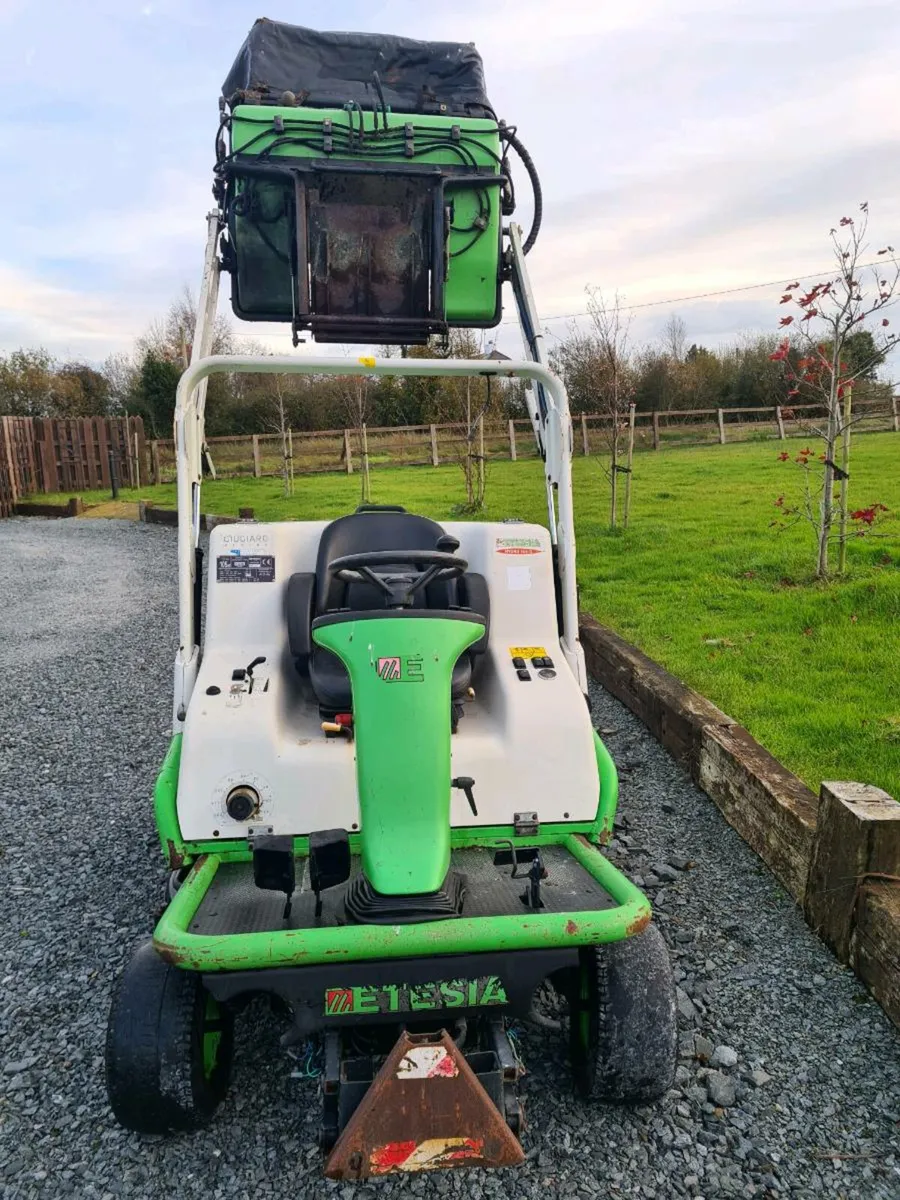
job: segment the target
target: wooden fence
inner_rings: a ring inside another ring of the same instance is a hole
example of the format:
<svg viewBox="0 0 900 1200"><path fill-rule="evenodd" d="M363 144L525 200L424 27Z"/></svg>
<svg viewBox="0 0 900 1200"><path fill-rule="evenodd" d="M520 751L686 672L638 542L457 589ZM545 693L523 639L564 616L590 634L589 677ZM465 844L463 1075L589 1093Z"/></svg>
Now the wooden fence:
<svg viewBox="0 0 900 1200"><path fill-rule="evenodd" d="M32 419L7 416L0 418L0 516L8 515L19 498L33 493L76 492L111 487L111 463L122 486L137 487L175 480L174 443L168 439L146 441L141 418ZM786 407L642 411L635 414L635 445L638 450L808 436L824 412L817 404ZM366 428L366 438L370 467L433 466L460 461L465 452L464 428L457 423ZM249 434L208 439L207 464L219 479L279 475L285 462L280 434ZM352 472L360 467L361 438L358 430L291 431L289 453L293 473ZM489 460L534 458L537 452L529 420L486 421L472 449ZM579 415L573 418L574 451L578 455L600 454L607 450L610 420L600 415ZM896 397L884 404L856 404L857 432L900 430L900 403Z"/></svg>
<svg viewBox="0 0 900 1200"><path fill-rule="evenodd" d="M0 421L0 516L8 516L22 496L39 493L80 492L111 487L113 474L121 486L139 487L148 482L148 449L141 417L117 418L94 417L67 419L1 416Z"/></svg>
<svg viewBox="0 0 900 1200"><path fill-rule="evenodd" d="M638 450L810 436L811 428L823 414L822 406L809 404L786 407L637 411L634 442ZM366 428L366 437L370 466L436 466L459 461L465 452L464 429L456 423ZM208 438L209 457L218 478L277 475L283 468L282 438L277 433ZM294 473L352 472L360 466L361 440L358 430L338 429L291 433L289 452ZM483 426L484 456L487 460L534 458L537 453L530 420L486 421ZM573 417L574 451L576 455L600 454L607 450L610 418L584 414ZM857 404L855 432L900 430L900 408L896 397L886 404ZM152 480L170 483L175 477L174 443L168 439L150 443Z"/></svg>

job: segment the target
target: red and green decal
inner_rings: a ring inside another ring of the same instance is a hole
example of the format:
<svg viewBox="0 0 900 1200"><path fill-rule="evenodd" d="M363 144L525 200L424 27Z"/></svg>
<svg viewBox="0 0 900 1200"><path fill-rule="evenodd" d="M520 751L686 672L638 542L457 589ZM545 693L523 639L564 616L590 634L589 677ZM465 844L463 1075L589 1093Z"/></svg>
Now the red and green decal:
<svg viewBox="0 0 900 1200"><path fill-rule="evenodd" d="M396 984L382 986L338 987L325 989L324 1016L334 1016L427 1011L449 1008L468 1008L504 1005L508 1003L504 986L497 976L486 976L473 979L456 979L412 985Z"/></svg>
<svg viewBox="0 0 900 1200"><path fill-rule="evenodd" d="M376 672L380 680L387 682L424 682L424 660L422 655L418 654L398 656L385 656L377 658L376 667Z"/></svg>

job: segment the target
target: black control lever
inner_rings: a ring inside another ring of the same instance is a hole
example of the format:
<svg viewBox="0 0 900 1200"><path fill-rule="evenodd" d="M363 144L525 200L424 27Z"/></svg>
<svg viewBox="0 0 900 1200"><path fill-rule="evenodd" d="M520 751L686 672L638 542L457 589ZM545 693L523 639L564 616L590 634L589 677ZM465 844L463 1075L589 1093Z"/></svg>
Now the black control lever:
<svg viewBox="0 0 900 1200"><path fill-rule="evenodd" d="M266 662L266 656L259 656L252 661L245 669L246 677L249 682L249 686L248 690L252 693L253 687L253 670L259 665Z"/></svg>
<svg viewBox="0 0 900 1200"><path fill-rule="evenodd" d="M541 882L548 874L543 864L539 849L537 851L527 874L529 885L521 895L521 899L526 907L535 910L545 907L541 898Z"/></svg>
<svg viewBox="0 0 900 1200"><path fill-rule="evenodd" d="M478 816L478 811L475 802L473 789L475 782L472 777L461 776L451 780L451 787L463 790L470 807L474 816Z"/></svg>

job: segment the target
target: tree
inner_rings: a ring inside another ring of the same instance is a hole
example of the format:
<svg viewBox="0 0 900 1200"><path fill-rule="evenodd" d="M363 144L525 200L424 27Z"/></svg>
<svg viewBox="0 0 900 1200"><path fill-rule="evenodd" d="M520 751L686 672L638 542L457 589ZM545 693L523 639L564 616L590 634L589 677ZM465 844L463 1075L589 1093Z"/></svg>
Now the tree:
<svg viewBox="0 0 900 1200"><path fill-rule="evenodd" d="M495 398L491 376L466 376L436 380L439 386L437 393L440 421L460 426L461 438L454 443L455 456L464 476L466 491L466 502L462 509L467 512L479 512L484 506L486 487L484 432L484 420ZM445 356L458 359L483 359L483 342L472 330L458 329L451 332Z"/></svg>
<svg viewBox="0 0 900 1200"><path fill-rule="evenodd" d="M889 331L890 319L883 314L897 299L900 265L892 245L877 251L881 261L870 273L861 266L867 254L868 203L860 204L860 218L843 217L830 234L837 274L803 289L798 281L787 288L780 301L799 310L781 317L780 328L791 329L793 340L787 335L769 358L783 365L790 386L789 397L808 397L820 403L825 411L825 422L813 430L823 443L819 469L814 465L812 451L796 458L804 472L803 513L814 527L816 538L816 578L825 579L829 577L829 552L835 516L834 485L840 483L837 511L839 523L839 571L844 569L846 552L850 454L850 432L853 424L852 397L854 384L874 370L896 344L898 334ZM841 464L837 462L839 445Z"/></svg>
<svg viewBox="0 0 900 1200"><path fill-rule="evenodd" d="M42 348L33 350L19 349L11 352L7 357L0 356L0 411L10 415L25 416L50 416L54 397L53 358Z"/></svg>
<svg viewBox="0 0 900 1200"><path fill-rule="evenodd" d="M373 378L359 375L335 376L335 381L344 412L346 424L354 428L361 462L360 477L360 503L367 503L371 501L371 489L369 463L367 426L371 419L373 386Z"/></svg>
<svg viewBox="0 0 900 1200"><path fill-rule="evenodd" d="M180 363L147 349L138 369L135 393L135 407L144 420L154 439L169 435L173 422L177 386L183 369Z"/></svg>
<svg viewBox="0 0 900 1200"><path fill-rule="evenodd" d="M120 415L135 409L139 380L139 372L132 355L119 353L108 356L103 365L103 375L106 383L108 412L113 415Z"/></svg>
<svg viewBox="0 0 900 1200"><path fill-rule="evenodd" d="M163 320L153 322L145 334L136 342L137 378L134 393L135 406L147 422L154 437L168 436L174 416L175 394L180 375L189 364L194 340L197 318L196 304L189 288L185 286L180 296L172 302ZM225 318L220 316L215 319L211 348L212 354L226 354L234 349L234 341L230 325ZM227 405L230 382L225 376L215 374L209 377L207 397L214 411Z"/></svg>
<svg viewBox="0 0 900 1200"><path fill-rule="evenodd" d="M275 431L279 434L281 443L283 492L285 497L291 496L293 492L292 439L290 427L288 422L286 402L292 377L285 375L276 375L272 377L274 388L274 417Z"/></svg>
<svg viewBox="0 0 900 1200"><path fill-rule="evenodd" d="M685 349L687 338L687 332L685 322L676 314L672 314L668 319L664 327L662 341L664 351L671 360L676 363L682 363L685 358Z"/></svg>
<svg viewBox="0 0 900 1200"><path fill-rule="evenodd" d="M622 467L619 462L621 436L628 424L634 390L630 360L630 316L624 316L619 294L615 293L612 301L607 301L598 288L588 288L588 312L593 329L590 341L596 378L596 391L599 401L599 410L607 419L605 430L610 452L608 475L610 483L610 529L616 529L618 517L618 474L624 470L630 473L630 466ZM628 513L626 508L623 520L627 526ZM627 496L630 502L630 487Z"/></svg>
<svg viewBox="0 0 900 1200"><path fill-rule="evenodd" d="M60 399L57 403L57 415L71 417L105 415L109 412L110 398L109 384L104 374L86 364L77 362L68 362L56 370L57 386L61 394ZM64 407L69 411L62 411Z"/></svg>

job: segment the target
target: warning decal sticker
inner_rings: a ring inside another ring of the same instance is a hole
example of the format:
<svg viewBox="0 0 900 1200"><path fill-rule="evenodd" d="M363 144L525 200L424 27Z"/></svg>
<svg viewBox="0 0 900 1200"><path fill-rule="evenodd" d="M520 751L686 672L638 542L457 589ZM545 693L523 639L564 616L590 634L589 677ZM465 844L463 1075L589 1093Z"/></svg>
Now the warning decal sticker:
<svg viewBox="0 0 900 1200"><path fill-rule="evenodd" d="M495 543L495 552L499 554L512 555L531 555L543 553L543 549L540 539L532 536L521 536L519 537L497 537Z"/></svg>
<svg viewBox="0 0 900 1200"><path fill-rule="evenodd" d="M547 648L540 646L508 646L510 657L514 658L519 657L527 659L538 657L542 658L548 656Z"/></svg>
<svg viewBox="0 0 900 1200"><path fill-rule="evenodd" d="M242 583L273 582L275 578L275 557L271 555L258 555L233 553L217 556L217 581L224 583Z"/></svg>

